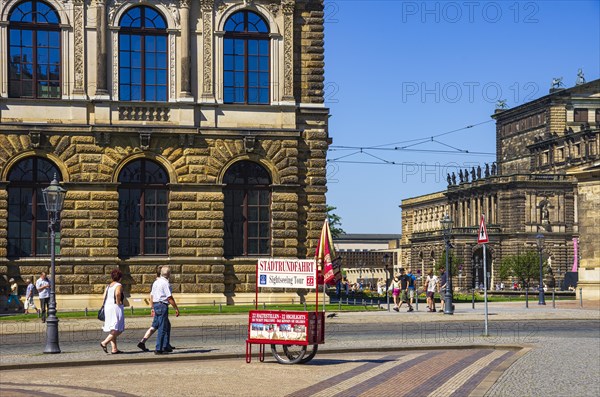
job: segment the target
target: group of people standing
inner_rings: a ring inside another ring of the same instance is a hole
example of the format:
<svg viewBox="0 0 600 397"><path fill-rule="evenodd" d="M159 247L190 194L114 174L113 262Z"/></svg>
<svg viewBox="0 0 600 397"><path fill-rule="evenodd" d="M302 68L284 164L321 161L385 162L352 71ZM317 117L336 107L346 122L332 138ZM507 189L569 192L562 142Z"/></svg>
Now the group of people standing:
<svg viewBox="0 0 600 397"><path fill-rule="evenodd" d="M171 325L168 316L168 309L169 305L173 306L178 317L179 309L172 295L172 291L169 281L171 273L170 268L166 266L157 267L157 277L152 286L150 297L151 306L152 324L143 337L136 346L145 352L149 351L145 344L154 332L158 331L155 354L164 354L172 352L173 348L170 343L170 337ZM117 354L123 353L118 349L117 342L118 337L125 330L124 309L124 299L123 287L121 283L122 275L120 269L114 269L111 273L111 283L105 288L104 302L105 319L103 329L108 335L100 344L103 351L108 354L108 345L111 344L111 354Z"/></svg>
<svg viewBox="0 0 600 397"><path fill-rule="evenodd" d="M407 274L404 268L400 268L398 274L396 274L390 284L389 288L392 289L392 294L394 302L394 311L399 312L401 307L405 302L408 306L407 312L414 311L412 304L415 296L415 285L416 277L412 274L412 270L410 268Z"/></svg>

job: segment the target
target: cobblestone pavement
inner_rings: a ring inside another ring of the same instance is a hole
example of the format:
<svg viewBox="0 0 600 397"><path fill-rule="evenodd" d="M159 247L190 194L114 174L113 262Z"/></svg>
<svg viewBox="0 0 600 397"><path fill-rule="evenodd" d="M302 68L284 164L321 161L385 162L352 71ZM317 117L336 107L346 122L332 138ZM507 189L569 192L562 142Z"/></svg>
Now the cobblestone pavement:
<svg viewBox="0 0 600 397"><path fill-rule="evenodd" d="M156 374L162 373L163 368L174 368L172 375L164 379L172 385L171 379L184 379L186 385L197 384L196 395L214 396L235 395L236 389L222 379L230 379L231 371L242 374L248 370L257 384L254 395L247 388L245 396L322 395L342 395L346 397L363 394L372 396L401 395L394 387L405 382L388 383L387 379L409 379L409 383L433 385L426 368L436 371L464 351L502 351L504 344L525 347L522 351L509 350L494 363L474 361L460 371L474 364L491 371L474 385L475 375L455 370L452 378L430 390L418 388L407 394L418 397L439 391L439 395L469 395L463 387L466 383L474 395L501 396L600 396L600 310L586 303L583 310L573 305L560 307L530 305L526 310L522 303L490 304L490 337L482 337L483 305L479 303L473 311L470 304L458 304L455 315L383 312L343 313L327 321L326 342L313 362L305 366L284 366L272 362L245 364L243 358L247 316L186 316L172 319L177 349L174 354L167 357L141 353L134 347L149 322L148 318L127 318L127 327L121 348L128 353L114 356L104 354L96 344L102 335L98 320L61 320L61 347L64 353L57 355L42 355L46 329L38 323L0 322L0 396L98 395L97 390L69 389L62 390L56 382L44 389L18 389L39 379L39 371L55 371L58 380L67 379L73 381L64 385L100 388L121 383L104 380L98 383L96 374L111 374L130 373L131 377L125 377L127 388L142 378L145 385L152 385ZM390 368L384 367L393 355L397 361L410 354L422 354L413 363L435 354L444 358L408 367L401 363ZM347 372L354 375L344 381L351 382L351 388L339 391L330 387L340 380L327 380L335 375ZM368 374L348 372L367 364L366 359L387 361L377 366L384 377L374 368L363 367ZM194 380L194 373L207 377L202 379L216 388L199 395L201 384ZM108 387L115 392L104 395L152 395L131 390ZM358 323L370 325L361 333L352 325ZM420 348L453 349L422 353ZM339 355L349 350L354 354L344 359ZM11 367L30 369L14 372ZM24 380L16 383L14 373ZM360 388L353 378L362 379ZM398 345L410 350L397 351ZM464 380L463 386L451 384ZM71 367L51 369L57 365ZM93 387L88 381L100 384ZM486 355L488 361L495 356Z"/></svg>
<svg viewBox="0 0 600 397"><path fill-rule="evenodd" d="M554 396L558 397L577 396L600 396L600 330L596 336L588 338L545 338L504 372L485 395L490 396Z"/></svg>
<svg viewBox="0 0 600 397"><path fill-rule="evenodd" d="M243 360L223 360L199 362L156 363L99 367L79 367L75 372L49 368L36 370L34 379L30 370L20 370L4 372L0 384L3 396L163 396L167 395L190 396L287 396L291 397L328 396L467 396L501 364L517 353L513 350L491 349L465 349L461 350L438 350L361 354L352 353L322 356L305 365L286 366L277 363L268 355L263 364L256 360L247 365ZM235 373L235 381L231 381L231 373Z"/></svg>

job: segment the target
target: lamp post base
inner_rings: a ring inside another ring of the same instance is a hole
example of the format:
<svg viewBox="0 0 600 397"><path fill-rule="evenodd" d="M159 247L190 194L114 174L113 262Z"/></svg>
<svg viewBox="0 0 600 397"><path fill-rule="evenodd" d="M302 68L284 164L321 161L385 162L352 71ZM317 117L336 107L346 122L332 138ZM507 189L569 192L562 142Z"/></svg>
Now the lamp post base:
<svg viewBox="0 0 600 397"><path fill-rule="evenodd" d="M453 301L453 297L452 294L448 293L447 293L444 300L444 314L453 315L454 313Z"/></svg>
<svg viewBox="0 0 600 397"><path fill-rule="evenodd" d="M58 324L59 320L55 314L50 314L46 321L47 329L46 341L46 345L44 351L45 354L57 354L61 352L59 345Z"/></svg>
<svg viewBox="0 0 600 397"><path fill-rule="evenodd" d="M546 305L545 300L545 295L543 289L540 289L539 292L539 298L538 305Z"/></svg>

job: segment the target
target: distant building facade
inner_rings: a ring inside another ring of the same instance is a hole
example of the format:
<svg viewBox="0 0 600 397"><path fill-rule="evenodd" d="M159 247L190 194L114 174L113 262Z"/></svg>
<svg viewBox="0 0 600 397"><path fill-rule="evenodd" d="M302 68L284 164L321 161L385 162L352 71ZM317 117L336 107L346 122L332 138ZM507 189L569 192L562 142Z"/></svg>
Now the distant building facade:
<svg viewBox="0 0 600 397"><path fill-rule="evenodd" d="M485 215L490 242L486 245L490 287L500 282L497 273L501 258L528 250L536 250L536 235L542 233L545 237L543 251L551 271L545 278L546 285L558 284L578 259L574 257L574 240L579 242L579 278L586 298L600 299L600 228L596 220L600 214L600 79L571 88L554 90L548 95L511 109L497 110L493 117L496 121L497 163L470 170L460 170L460 175L448 176L449 187L445 191L408 199L402 201L402 233L403 261L427 270L441 257L444 246L439 220L447 212L454 222L452 236L454 246L453 253L460 263L457 286L470 287L483 281L483 246L476 243L480 216Z"/></svg>
<svg viewBox="0 0 600 397"><path fill-rule="evenodd" d="M0 0L0 288L13 276L24 286L24 280L49 269L48 218L41 199L41 189L47 187L54 175L67 190L57 241L57 294L60 308L91 306L103 292L108 273L117 266L124 274L125 289L134 298L147 298L158 264L172 267L173 292L185 303L220 300L230 303L255 290L256 257L312 257L326 213L326 153L329 143L328 110L324 105L324 5L322 0L199 0L163 1Z"/></svg>
<svg viewBox="0 0 600 397"><path fill-rule="evenodd" d="M360 280L364 283L376 285L378 279L386 279L386 273L384 265L384 255L388 255L390 265L393 269L392 273L397 272L399 268L399 259L401 256L401 250L399 246L400 235L394 234L343 234L334 239L336 254L342 258L343 269L349 282L354 283Z"/></svg>

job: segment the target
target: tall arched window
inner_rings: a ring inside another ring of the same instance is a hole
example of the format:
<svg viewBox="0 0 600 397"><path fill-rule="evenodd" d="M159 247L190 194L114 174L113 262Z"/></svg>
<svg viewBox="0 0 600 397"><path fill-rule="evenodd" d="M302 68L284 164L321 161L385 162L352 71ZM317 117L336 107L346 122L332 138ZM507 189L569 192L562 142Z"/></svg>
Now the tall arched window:
<svg viewBox="0 0 600 397"><path fill-rule="evenodd" d="M144 6L131 7L121 18L119 34L119 98L123 101L167 101L167 40L166 21L157 11L150 7Z"/></svg>
<svg viewBox="0 0 600 397"><path fill-rule="evenodd" d="M57 167L46 159L37 157L30 157L20 161L12 167L8 175L8 198L7 253L8 257L18 257L41 256L50 254L50 236L48 230L48 215L43 202L42 189L48 187L55 174L59 182L61 178L61 174ZM56 254L60 252L60 230L56 232ZM60 229L60 222L57 222L56 228Z"/></svg>
<svg viewBox="0 0 600 397"><path fill-rule="evenodd" d="M60 20L57 11L46 3L38 0L32 0L20 3L12 10L9 16L8 43L9 41L8 51L9 97L26 98L61 98L61 59Z"/></svg>
<svg viewBox="0 0 600 397"><path fill-rule="evenodd" d="M159 165L151 160L141 159L127 164L120 173L118 178L119 212L118 222L119 256L124 257L143 255L165 255L167 251L168 194L167 183L169 182L167 172Z"/></svg>
<svg viewBox="0 0 600 397"><path fill-rule="evenodd" d="M224 84L224 103L268 104L270 100L269 95L269 77L270 73L269 60L270 56L269 41L269 30L266 21L256 13L249 11L240 11L230 16L225 24L224 49L224 74L223 78Z"/></svg>
<svg viewBox="0 0 600 397"><path fill-rule="evenodd" d="M271 180L268 172L259 164L248 161L241 161L232 165L225 173L223 182L226 186L224 190L224 198L225 202L224 215L225 226L224 235L224 251L226 257L250 255L266 255L270 253L270 228L271 218L270 209L271 205L270 188Z"/></svg>

